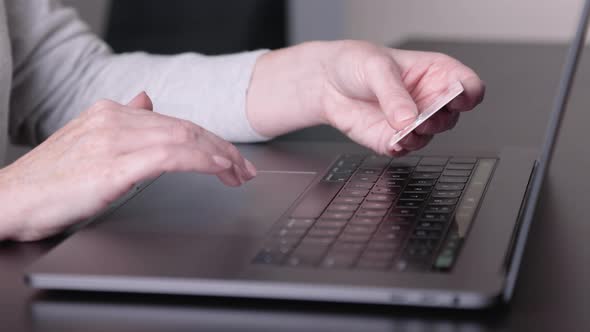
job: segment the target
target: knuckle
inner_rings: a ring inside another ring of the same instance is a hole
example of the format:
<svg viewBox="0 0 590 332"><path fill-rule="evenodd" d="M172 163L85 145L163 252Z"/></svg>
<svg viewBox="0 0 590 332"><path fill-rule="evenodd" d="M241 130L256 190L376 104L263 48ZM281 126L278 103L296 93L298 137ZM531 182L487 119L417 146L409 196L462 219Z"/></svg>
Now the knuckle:
<svg viewBox="0 0 590 332"><path fill-rule="evenodd" d="M392 69L393 61L391 58L381 53L378 53L371 55L367 58L365 66L368 71L376 73L383 73L384 71L388 71Z"/></svg>
<svg viewBox="0 0 590 332"><path fill-rule="evenodd" d="M101 99L95 103L88 109L88 113L91 114L95 113L99 113L105 110L111 109L115 107L116 107L116 103L114 101L106 99Z"/></svg>
<svg viewBox="0 0 590 332"><path fill-rule="evenodd" d="M198 130L198 126L196 126L189 121L185 120L178 120L172 128L172 136L174 141L181 144L190 142L196 140L200 134Z"/></svg>
<svg viewBox="0 0 590 332"><path fill-rule="evenodd" d="M91 127L101 127L113 121L116 114L116 103L107 100L103 100L96 103L88 110L86 118L86 123Z"/></svg>
<svg viewBox="0 0 590 332"><path fill-rule="evenodd" d="M237 147L235 145L228 143L228 145L226 149L227 153L234 159L236 159L241 158L241 154Z"/></svg>

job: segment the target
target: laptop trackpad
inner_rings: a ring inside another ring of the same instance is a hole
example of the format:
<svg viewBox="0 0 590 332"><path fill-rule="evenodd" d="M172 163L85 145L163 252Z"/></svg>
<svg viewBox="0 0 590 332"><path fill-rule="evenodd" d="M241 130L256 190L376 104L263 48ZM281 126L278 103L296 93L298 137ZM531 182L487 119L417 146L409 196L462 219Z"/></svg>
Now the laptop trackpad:
<svg viewBox="0 0 590 332"><path fill-rule="evenodd" d="M225 187L216 177L204 175L180 173L174 174L165 174L131 200L95 226L99 229L167 233L185 233L262 236L314 179L316 173L280 173L260 173L256 178L239 188Z"/></svg>

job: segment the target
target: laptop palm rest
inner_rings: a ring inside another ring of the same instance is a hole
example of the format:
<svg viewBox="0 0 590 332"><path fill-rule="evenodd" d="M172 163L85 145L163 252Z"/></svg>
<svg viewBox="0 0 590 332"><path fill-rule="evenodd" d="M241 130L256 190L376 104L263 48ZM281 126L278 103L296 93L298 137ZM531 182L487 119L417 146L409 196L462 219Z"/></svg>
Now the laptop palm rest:
<svg viewBox="0 0 590 332"><path fill-rule="evenodd" d="M214 176L181 173L175 174L165 174L125 204L93 226L103 230L212 235L234 235L259 237L268 231L270 225L276 221L299 196L314 179L316 173L261 172L257 177L241 187L235 188L225 186Z"/></svg>

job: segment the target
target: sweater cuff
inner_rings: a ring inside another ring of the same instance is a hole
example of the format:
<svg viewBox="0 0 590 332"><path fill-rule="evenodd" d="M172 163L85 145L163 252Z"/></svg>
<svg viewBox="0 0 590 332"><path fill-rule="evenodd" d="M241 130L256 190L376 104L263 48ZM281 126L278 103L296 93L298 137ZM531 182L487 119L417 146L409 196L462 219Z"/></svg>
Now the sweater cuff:
<svg viewBox="0 0 590 332"><path fill-rule="evenodd" d="M231 142L259 142L271 139L256 132L248 120L246 109L247 93L257 59L269 50L259 50L229 55L207 57L207 63L197 63L196 59L189 55L179 58L174 72L181 72L181 67L185 71L180 75L172 75L180 81L166 83L159 87L160 98L156 92L153 99L154 108L157 112L167 115L192 121L206 129ZM172 99L168 96L177 96ZM206 76L207 81L203 81Z"/></svg>

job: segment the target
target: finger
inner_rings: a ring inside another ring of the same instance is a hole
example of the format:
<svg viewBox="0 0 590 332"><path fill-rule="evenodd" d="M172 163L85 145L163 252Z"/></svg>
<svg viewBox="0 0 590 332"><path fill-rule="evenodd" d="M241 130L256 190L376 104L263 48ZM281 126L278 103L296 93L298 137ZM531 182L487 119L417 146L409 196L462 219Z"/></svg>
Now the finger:
<svg viewBox="0 0 590 332"><path fill-rule="evenodd" d="M217 176L221 182L228 186L235 187L239 187L242 183L239 179L235 174L231 168L230 170L224 171L218 174L217 175Z"/></svg>
<svg viewBox="0 0 590 332"><path fill-rule="evenodd" d="M395 49L389 49L391 55L403 71L408 71L415 66L422 65L435 65L445 70L449 85L456 81L460 81L464 88L464 92L447 106L452 111L469 111L482 102L485 94L485 84L473 70L456 59L441 53L403 50Z"/></svg>
<svg viewBox="0 0 590 332"><path fill-rule="evenodd" d="M153 111L153 104L150 98L145 91L143 91L140 93L131 100L127 105L128 107L133 108L146 110Z"/></svg>
<svg viewBox="0 0 590 332"><path fill-rule="evenodd" d="M411 151L415 151L421 149L427 145L431 141L433 137L432 135L419 135L413 132L407 136L399 143L401 147L405 150Z"/></svg>
<svg viewBox="0 0 590 332"><path fill-rule="evenodd" d="M114 182L124 186L130 183L136 183L147 179L154 178L165 172L195 172L209 174L220 174L233 166L230 160L220 156L210 155L194 149L172 145L161 145L153 147L147 148L121 156L116 159L115 164L119 171Z"/></svg>
<svg viewBox="0 0 590 332"><path fill-rule="evenodd" d="M432 135L444 132L453 128L457 123L460 115L461 114L457 112L453 112L443 109L435 114L424 123L415 129L415 132L420 135Z"/></svg>
<svg viewBox="0 0 590 332"><path fill-rule="evenodd" d="M209 142L212 146L218 150L224 151L226 156L233 161L236 166L235 171L237 176L245 181L249 180L255 177L257 172L255 166L251 162L244 158L236 146L230 143L213 133L206 131L206 137Z"/></svg>
<svg viewBox="0 0 590 332"><path fill-rule="evenodd" d="M464 69L465 73L458 74L458 79L464 87L464 91L457 97L447 105L447 108L452 111L460 112L469 111L482 102L485 94L485 85L477 75L469 69L468 71Z"/></svg>
<svg viewBox="0 0 590 332"><path fill-rule="evenodd" d="M368 62L366 73L367 82L370 88L376 96L388 122L391 127L397 130L402 129L416 119L418 112L417 106L405 87L401 77L401 71L393 59L388 56L383 55Z"/></svg>
<svg viewBox="0 0 590 332"><path fill-rule="evenodd" d="M216 135L196 125L192 122L155 113L125 107L124 112L117 112L117 116L121 117L119 123L132 128L122 128L125 132L134 129L145 131L135 131L135 136L131 136L127 134L121 134L121 136L126 135L126 137L121 137L121 142L128 142L122 146L120 152L128 152L132 150L151 145L172 143L183 144L197 143L201 148L213 154L217 153L229 159L238 166L236 175L244 182L253 178L256 174L256 170L254 166L243 158L235 146ZM143 116L139 121L138 116Z"/></svg>

